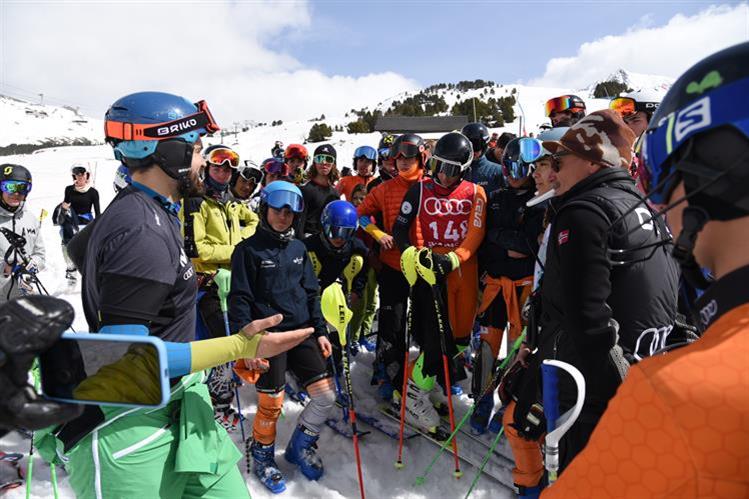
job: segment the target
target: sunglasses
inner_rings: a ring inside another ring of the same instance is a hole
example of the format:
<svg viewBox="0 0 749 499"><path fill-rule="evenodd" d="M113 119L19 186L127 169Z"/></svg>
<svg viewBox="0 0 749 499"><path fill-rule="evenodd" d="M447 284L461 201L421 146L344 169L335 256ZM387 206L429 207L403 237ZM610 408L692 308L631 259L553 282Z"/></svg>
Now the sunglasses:
<svg viewBox="0 0 749 499"><path fill-rule="evenodd" d="M200 101L194 104L198 108L198 112L172 121L153 124L145 124L111 121L105 121L105 131L107 139L114 139L126 141L143 140L162 140L171 139L203 128L209 135L221 129L214 119L205 101Z"/></svg>
<svg viewBox="0 0 749 499"><path fill-rule="evenodd" d="M228 148L218 148L212 150L205 156L205 160L212 165L229 167L234 168L238 168L240 164L240 159L238 153Z"/></svg>
<svg viewBox="0 0 749 499"><path fill-rule="evenodd" d="M566 151L561 151L551 155L552 160L551 167L553 171L558 173L560 170L560 166L559 159L563 157L571 154L570 152Z"/></svg>
<svg viewBox="0 0 749 499"><path fill-rule="evenodd" d="M0 191L10 194L18 194L25 195L29 193L33 185L29 182L18 180L5 180L0 183Z"/></svg>
<svg viewBox="0 0 749 499"><path fill-rule="evenodd" d="M317 164L335 164L336 160L335 156L324 154L319 154L314 156L314 162Z"/></svg>

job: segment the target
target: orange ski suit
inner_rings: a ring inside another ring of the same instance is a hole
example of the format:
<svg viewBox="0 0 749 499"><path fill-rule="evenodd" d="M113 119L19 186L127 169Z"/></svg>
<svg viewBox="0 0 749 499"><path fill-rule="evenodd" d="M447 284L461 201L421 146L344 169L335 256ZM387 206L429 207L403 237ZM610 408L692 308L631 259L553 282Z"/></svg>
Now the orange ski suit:
<svg viewBox="0 0 749 499"><path fill-rule="evenodd" d="M543 498L640 498L644 497L713 498L749 498L749 292L746 285L749 274L749 267L744 267L717 281L699 300L703 325L709 325L702 338L690 345L661 356L648 358L633 366L594 431L586 447L571 463L557 482L545 491Z"/></svg>

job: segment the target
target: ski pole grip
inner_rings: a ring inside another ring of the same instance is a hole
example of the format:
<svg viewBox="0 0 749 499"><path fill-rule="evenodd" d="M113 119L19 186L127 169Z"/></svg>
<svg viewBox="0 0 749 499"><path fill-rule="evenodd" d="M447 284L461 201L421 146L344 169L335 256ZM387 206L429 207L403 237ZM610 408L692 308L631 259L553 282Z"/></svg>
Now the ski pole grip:
<svg viewBox="0 0 749 499"><path fill-rule="evenodd" d="M546 426L547 434L556 428L556 424L559 417L559 376L557 367L549 364L542 364L541 368L542 372L543 388L543 403L544 413L546 420Z"/></svg>
<svg viewBox="0 0 749 499"><path fill-rule="evenodd" d="M214 276L214 281L218 288L218 294L220 302L220 307L223 313L228 310L227 299L231 285L231 271L224 269L219 269Z"/></svg>

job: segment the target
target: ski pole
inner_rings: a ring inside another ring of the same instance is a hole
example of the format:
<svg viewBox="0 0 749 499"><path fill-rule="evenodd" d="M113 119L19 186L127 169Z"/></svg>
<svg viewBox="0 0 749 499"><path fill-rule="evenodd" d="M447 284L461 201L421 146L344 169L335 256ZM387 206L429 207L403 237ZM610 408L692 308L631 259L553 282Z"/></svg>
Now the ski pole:
<svg viewBox="0 0 749 499"><path fill-rule="evenodd" d="M557 480L559 468L559 442L563 436L575 422L581 413L585 398L586 388L585 380L581 372L571 364L557 360L545 359L542 365L544 410L547 422L547 428L554 428L547 432L545 439L545 467L548 472L549 486ZM558 395L558 377L557 368L563 369L572 376L577 387L577 397L574 407L559 418Z"/></svg>
<svg viewBox="0 0 749 499"><path fill-rule="evenodd" d="M223 318L226 337L231 335L228 317L228 311L227 298L229 293L231 281L231 272L225 269L219 269L214 277L214 282L217 284L219 300ZM240 398L238 388L238 383L234 382L235 397L239 414L240 425L242 440L246 441L245 431ZM228 364L233 367L233 361ZM235 376L232 370L232 379Z"/></svg>
<svg viewBox="0 0 749 499"><path fill-rule="evenodd" d="M517 352L525 338L525 332L516 339L511 350L506 358L501 362L489 383L484 389L483 393L474 402L458 424L447 440L443 442L438 450L423 473L416 478L416 485L423 485L426 481L427 477L436 463L438 459L450 444L459 431L465 424L476 409L479 400L493 391L499 382L504 370Z"/></svg>
<svg viewBox="0 0 749 499"><path fill-rule="evenodd" d="M450 422L451 433L455 431L455 421L452 400L450 375L449 374L449 364L446 343L446 331L443 320L444 304L442 299L441 290L437 283L436 275L434 271L432 255L431 250L423 249L419 253L419 255L424 254L427 264L423 264L420 257L416 259L417 269L418 273L430 285L434 301L440 339L440 345L442 352L442 356L445 385L445 390L447 394L449 418ZM453 475L457 478L461 478L460 462L457 444L457 439L453 438L452 442L455 464L455 469Z"/></svg>
<svg viewBox="0 0 749 499"><path fill-rule="evenodd" d="M407 381L410 375L409 368L409 356L412 328L413 298L413 287L418 277L416 267L416 259L418 253L415 246L410 246L402 253L400 261L401 265L401 269L409 285L409 300L405 338L403 377L401 396L399 435L399 442L397 458L394 466L398 469L402 469L404 466L402 458L405 426L405 409L407 390Z"/></svg>
<svg viewBox="0 0 749 499"><path fill-rule="evenodd" d="M347 346L347 327L351 319L352 313L348 307L340 283L336 282L327 287L322 293L321 302L321 309L326 320L337 330L341 345ZM357 471L362 499L365 499L361 460L358 442L358 431L356 425L356 417L350 373L348 350L346 350L345 355L342 355L344 376L349 404L349 418L353 435L353 442L357 465Z"/></svg>
<svg viewBox="0 0 749 499"><path fill-rule="evenodd" d="M494 450L498 444L501 437L504 431L504 427L502 427L494 439L488 451L485 455L479 468L468 490L464 499L468 499L474 488L480 478L487 463Z"/></svg>

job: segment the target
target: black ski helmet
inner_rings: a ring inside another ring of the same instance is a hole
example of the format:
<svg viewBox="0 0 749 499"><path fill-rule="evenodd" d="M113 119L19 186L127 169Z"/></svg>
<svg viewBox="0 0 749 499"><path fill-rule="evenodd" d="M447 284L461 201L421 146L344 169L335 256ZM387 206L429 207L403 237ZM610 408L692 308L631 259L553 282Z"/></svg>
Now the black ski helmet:
<svg viewBox="0 0 749 499"><path fill-rule="evenodd" d="M488 128L483 123L477 122L466 124L462 129L461 133L470 140L474 151L479 151L483 154L486 150L488 146L488 142L490 138L490 134Z"/></svg>
<svg viewBox="0 0 749 499"><path fill-rule="evenodd" d="M9 180L23 181L25 182L32 183L32 176L29 170L25 167L21 165L8 163L0 165L0 169L2 169L2 173L0 179L0 181Z"/></svg>
<svg viewBox="0 0 749 499"><path fill-rule="evenodd" d="M437 174L445 169L449 169L448 176L453 177L460 175L469 167L473 159L473 149L471 141L463 134L456 132L452 132L445 135L438 140L435 146L429 161L430 169L434 180L438 181Z"/></svg>
<svg viewBox="0 0 749 499"><path fill-rule="evenodd" d="M424 140L421 136L411 133L407 133L399 136L394 140L390 148L390 158L395 159L401 156L408 158L418 157L420 166L423 167L426 165L427 157L427 153Z"/></svg>

